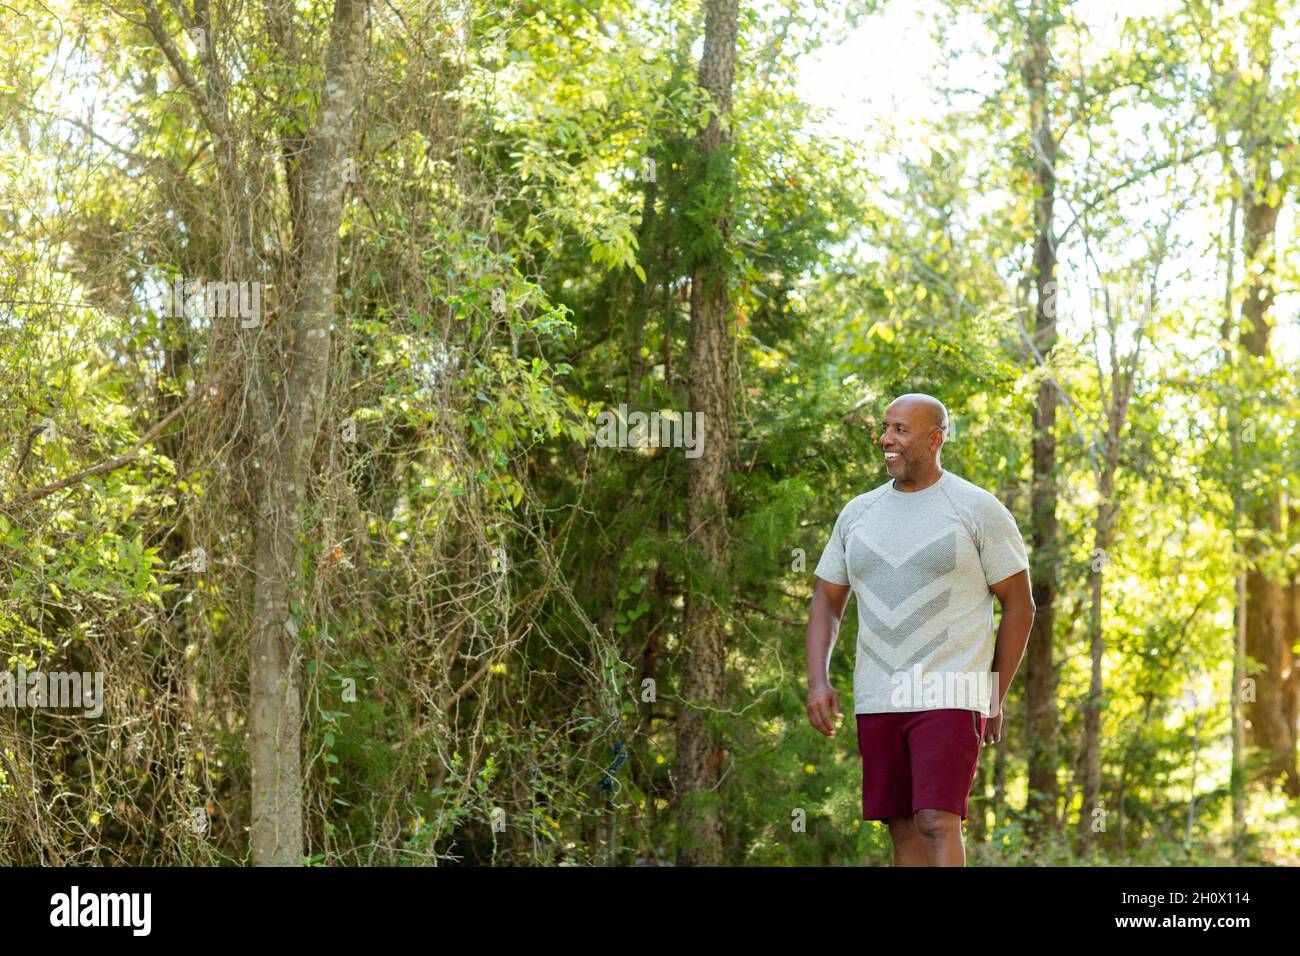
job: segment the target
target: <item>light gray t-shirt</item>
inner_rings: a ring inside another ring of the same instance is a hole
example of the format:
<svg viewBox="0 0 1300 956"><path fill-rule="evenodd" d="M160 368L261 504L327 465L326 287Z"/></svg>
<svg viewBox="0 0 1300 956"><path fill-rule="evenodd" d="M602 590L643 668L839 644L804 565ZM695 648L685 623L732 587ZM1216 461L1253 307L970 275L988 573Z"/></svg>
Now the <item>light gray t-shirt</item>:
<svg viewBox="0 0 1300 956"><path fill-rule="evenodd" d="M899 492L891 481L852 499L842 510L814 573L832 584L850 585L857 602L859 623L854 681L855 713L909 712L946 708L970 709L990 717L996 693L991 672L995 641L992 585L1030 566L1025 546L1013 516L993 494L945 470L937 482L917 492Z"/></svg>

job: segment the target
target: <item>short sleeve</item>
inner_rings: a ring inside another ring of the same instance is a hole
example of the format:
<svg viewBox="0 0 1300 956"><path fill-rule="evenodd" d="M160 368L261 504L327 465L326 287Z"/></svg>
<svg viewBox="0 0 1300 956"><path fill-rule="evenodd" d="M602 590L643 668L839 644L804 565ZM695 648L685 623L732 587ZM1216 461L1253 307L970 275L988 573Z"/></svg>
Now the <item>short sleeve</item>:
<svg viewBox="0 0 1300 956"><path fill-rule="evenodd" d="M1019 529L1012 514L997 499L992 499L987 507L980 511L980 557L987 584L991 586L1029 567L1028 555Z"/></svg>
<svg viewBox="0 0 1300 956"><path fill-rule="evenodd" d="M842 512L836 521L829 540L824 548L815 572L816 576L836 585L849 585L843 531L844 512Z"/></svg>

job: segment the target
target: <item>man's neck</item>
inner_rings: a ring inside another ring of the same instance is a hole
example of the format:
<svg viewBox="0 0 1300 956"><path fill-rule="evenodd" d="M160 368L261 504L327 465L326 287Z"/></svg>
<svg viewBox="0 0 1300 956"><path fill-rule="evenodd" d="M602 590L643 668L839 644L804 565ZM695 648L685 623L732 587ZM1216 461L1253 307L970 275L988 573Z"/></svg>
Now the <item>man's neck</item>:
<svg viewBox="0 0 1300 956"><path fill-rule="evenodd" d="M944 473L942 468L936 466L934 470L927 476L904 484L900 484L899 480L895 479L893 483L895 490L906 493L917 492L929 487L938 481Z"/></svg>

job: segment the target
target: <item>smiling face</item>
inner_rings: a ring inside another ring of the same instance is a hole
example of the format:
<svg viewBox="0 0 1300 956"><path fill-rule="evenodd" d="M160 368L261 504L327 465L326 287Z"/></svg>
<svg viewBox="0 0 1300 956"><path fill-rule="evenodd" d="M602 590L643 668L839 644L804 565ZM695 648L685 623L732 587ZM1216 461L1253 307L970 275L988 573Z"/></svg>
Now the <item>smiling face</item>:
<svg viewBox="0 0 1300 956"><path fill-rule="evenodd" d="M943 442L942 420L945 414L942 405L933 399L925 400L919 397L904 396L898 399L889 406L885 413L884 425L879 442L887 470L898 486L908 485L927 478L936 471L938 454Z"/></svg>

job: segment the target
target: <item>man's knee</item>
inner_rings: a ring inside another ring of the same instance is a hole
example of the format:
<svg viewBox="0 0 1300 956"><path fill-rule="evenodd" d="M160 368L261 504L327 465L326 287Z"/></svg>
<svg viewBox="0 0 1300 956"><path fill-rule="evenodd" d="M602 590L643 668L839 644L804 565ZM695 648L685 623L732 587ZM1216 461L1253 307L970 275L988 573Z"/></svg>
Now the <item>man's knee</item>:
<svg viewBox="0 0 1300 956"><path fill-rule="evenodd" d="M960 816L954 812L934 809L921 809L916 811L913 819L916 830L923 837L929 839L938 839L960 832Z"/></svg>
<svg viewBox="0 0 1300 956"><path fill-rule="evenodd" d="M915 838L917 834L914 821L911 816L899 816L886 819L886 823L891 834L895 839L902 838Z"/></svg>

